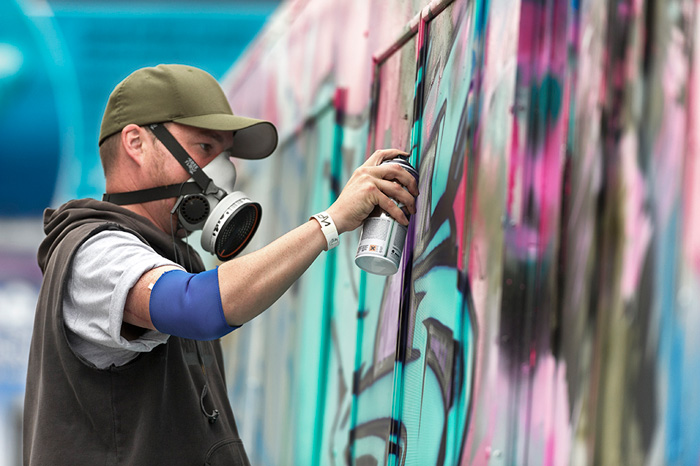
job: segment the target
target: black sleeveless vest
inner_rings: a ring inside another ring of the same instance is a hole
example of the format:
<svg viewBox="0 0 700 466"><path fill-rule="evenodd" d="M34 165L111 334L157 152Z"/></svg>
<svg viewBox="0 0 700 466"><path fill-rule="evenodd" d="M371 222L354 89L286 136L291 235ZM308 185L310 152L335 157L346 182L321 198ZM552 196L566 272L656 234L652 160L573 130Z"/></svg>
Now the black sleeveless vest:
<svg viewBox="0 0 700 466"><path fill-rule="evenodd" d="M44 279L38 300L30 352L24 410L24 465L249 465L226 393L222 352L219 341L201 342L171 336L168 341L123 366L99 370L74 353L68 343L63 319L62 300L73 257L79 246L91 236L106 229L117 229L133 233L160 254L198 273L205 268L196 252L180 241L175 242L146 219L118 206L94 200L70 201L56 211L48 210L45 214L46 239L40 247L38 256Z"/></svg>

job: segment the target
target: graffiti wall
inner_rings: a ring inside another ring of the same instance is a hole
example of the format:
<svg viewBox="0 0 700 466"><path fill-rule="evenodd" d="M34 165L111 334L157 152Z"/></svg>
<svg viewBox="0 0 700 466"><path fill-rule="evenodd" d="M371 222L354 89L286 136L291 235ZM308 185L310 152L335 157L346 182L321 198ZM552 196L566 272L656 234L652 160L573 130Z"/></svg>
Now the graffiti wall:
<svg viewBox="0 0 700 466"><path fill-rule="evenodd" d="M226 340L230 396L253 464L562 465L698 465L700 459L700 340L694 337L700 330L700 26L697 0L618 1L588 0L299 0L286 3L223 82L236 112L273 120L282 134L277 154L263 162L247 162L241 167L242 189L261 202L265 213L257 244L267 243L330 205L352 172L377 148L395 147L411 152L410 161L419 171L418 213L412 219L399 272L387 277L367 274L353 264L360 232L344 234L340 246L324 255L272 309Z"/></svg>

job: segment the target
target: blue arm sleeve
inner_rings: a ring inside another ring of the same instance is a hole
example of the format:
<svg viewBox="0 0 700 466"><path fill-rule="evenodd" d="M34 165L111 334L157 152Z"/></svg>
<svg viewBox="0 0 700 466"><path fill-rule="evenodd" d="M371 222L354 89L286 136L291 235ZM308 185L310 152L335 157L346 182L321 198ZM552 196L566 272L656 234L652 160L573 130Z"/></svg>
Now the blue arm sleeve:
<svg viewBox="0 0 700 466"><path fill-rule="evenodd" d="M218 268L197 274L192 274L179 270L172 270L164 273L156 282L151 292L149 304L149 310L152 322L158 331L180 337L197 340L211 340L219 338L238 328L230 326L226 322L222 306L218 278Z"/></svg>

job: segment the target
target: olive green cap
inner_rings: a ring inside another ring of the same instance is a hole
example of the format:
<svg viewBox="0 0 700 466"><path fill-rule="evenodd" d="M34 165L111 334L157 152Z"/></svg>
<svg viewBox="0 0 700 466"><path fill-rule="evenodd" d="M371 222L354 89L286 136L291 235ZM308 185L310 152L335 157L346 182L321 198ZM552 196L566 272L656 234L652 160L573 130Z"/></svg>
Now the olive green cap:
<svg viewBox="0 0 700 466"><path fill-rule="evenodd" d="M278 138L275 126L267 121L234 115L227 99L221 87L214 77L201 69L184 65L162 65L139 69L120 82L110 95L103 118L99 138L99 146L110 136L121 131L126 125L133 124L141 126L155 123L174 122L195 127L221 131L235 131L232 156L245 159L261 159L270 155L277 146Z"/></svg>

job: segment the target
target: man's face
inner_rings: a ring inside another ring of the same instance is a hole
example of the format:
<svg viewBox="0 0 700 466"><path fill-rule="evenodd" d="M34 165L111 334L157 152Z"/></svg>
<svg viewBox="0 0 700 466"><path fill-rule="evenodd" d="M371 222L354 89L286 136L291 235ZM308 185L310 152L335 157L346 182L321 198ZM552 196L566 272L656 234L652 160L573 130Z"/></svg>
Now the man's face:
<svg viewBox="0 0 700 466"><path fill-rule="evenodd" d="M229 131L217 131L204 129L167 122L166 127L174 137L200 167L204 168L208 164L222 152L231 149L233 142L233 133ZM153 157L149 157L150 162L146 168L154 186L161 186L186 182L191 176L172 155L159 140L155 139L153 146ZM177 199L172 198L159 201L160 205L155 206L159 212L153 212L154 217L157 216L159 225L166 231L172 231L172 227L177 225L177 217L170 213ZM177 236L182 237L188 233L183 229L176 231Z"/></svg>

